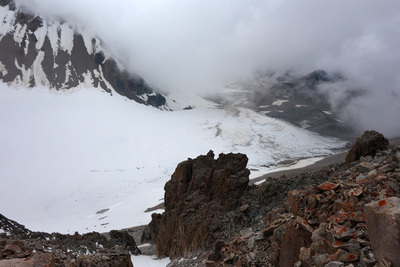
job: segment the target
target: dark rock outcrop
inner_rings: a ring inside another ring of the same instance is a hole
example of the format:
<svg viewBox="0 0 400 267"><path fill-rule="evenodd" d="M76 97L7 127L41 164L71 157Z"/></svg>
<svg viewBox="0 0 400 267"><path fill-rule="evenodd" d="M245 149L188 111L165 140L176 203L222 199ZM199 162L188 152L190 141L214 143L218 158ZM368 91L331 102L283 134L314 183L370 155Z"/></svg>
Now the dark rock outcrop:
<svg viewBox="0 0 400 267"><path fill-rule="evenodd" d="M349 163L354 161L358 159L362 156L373 155L379 150L385 150L389 145L389 141L381 133L374 131L365 131L362 136L358 138L353 146L347 155L345 160Z"/></svg>
<svg viewBox="0 0 400 267"><path fill-rule="evenodd" d="M248 184L249 171L245 168L247 161L247 156L240 154L221 154L218 159L214 161L214 156L211 151L207 156L200 156L195 159L189 159L179 164L171 178L165 187L165 214L152 214L152 220L142 237L142 242L152 242L156 244L158 256L168 256L172 258L197 256L212 253L218 258L219 249L214 249L214 245L229 242L246 229L250 227L254 231L261 231L265 228L266 223L275 219L284 212L284 208L280 207L266 217L267 213L281 205L286 199L288 192L293 189L325 181L333 173L335 169L327 168L318 172L302 174L292 178L268 178L265 183L258 186ZM262 234L253 237L252 246L260 242Z"/></svg>
<svg viewBox="0 0 400 267"><path fill-rule="evenodd" d="M89 36L84 32L79 32L67 23L58 21L49 21L43 18L15 8L14 0L3 0L0 4L3 8L9 10L2 19L4 29L0 37L0 80L10 84L22 84L29 87L38 86L45 86L53 89L68 89L79 85L98 87L109 93L116 92L140 103L157 107L165 105L166 101L164 97L144 81L140 76L128 72L114 59L107 54L98 38Z"/></svg>
<svg viewBox="0 0 400 267"><path fill-rule="evenodd" d="M161 216L153 214L153 221L149 226L151 235L155 240L158 255L174 258L182 255L189 256L191 251L207 250L211 248L215 241L222 238L222 231L224 226L219 217L236 209L240 199L248 186L250 172L246 167L248 159L244 154L220 154L218 159L214 160L214 155L211 150L206 156L200 156L195 159L189 159L179 164L170 180L165 186L165 211Z"/></svg>
<svg viewBox="0 0 400 267"><path fill-rule="evenodd" d="M125 231L112 231L107 234L101 234L96 232L84 234L75 233L74 235L68 235L56 233L52 233L34 232L0 214L0 229L2 230L0 234L0 266L19 266L18 264L23 263L27 266L95 266L101 267L104 266L129 267L133 266L131 260L130 253L137 256L141 253L132 237Z"/></svg>
<svg viewBox="0 0 400 267"><path fill-rule="evenodd" d="M265 182L257 186L236 186L231 191L238 201L233 205L224 205L219 198L213 195L213 188L224 188L211 178L217 172L213 153L183 162L177 168L169 183L165 187L166 212L161 215L153 215L153 221L146 235L155 241L159 256L168 255L173 259L170 266L339 266L385 266L396 263L396 255L384 248L384 256L373 245L374 239L380 240L379 229L387 226L387 239L396 240L397 236L395 229L399 228L397 208L389 204L392 197L400 197L400 147L391 147L384 150L376 151L374 155L363 156L358 161L333 165L312 173L304 173L292 178L267 178ZM373 211L371 216L375 225L376 238L369 234L367 208L371 206ZM386 202L390 212L385 212L384 219L379 211L384 207ZM230 160L238 167L239 157ZM225 198L225 191L216 190ZM243 167L235 169L240 173ZM392 242L397 250L398 244ZM230 164L226 161L221 161L226 165ZM199 239L200 233L204 239ZM391 222L385 224L386 219Z"/></svg>

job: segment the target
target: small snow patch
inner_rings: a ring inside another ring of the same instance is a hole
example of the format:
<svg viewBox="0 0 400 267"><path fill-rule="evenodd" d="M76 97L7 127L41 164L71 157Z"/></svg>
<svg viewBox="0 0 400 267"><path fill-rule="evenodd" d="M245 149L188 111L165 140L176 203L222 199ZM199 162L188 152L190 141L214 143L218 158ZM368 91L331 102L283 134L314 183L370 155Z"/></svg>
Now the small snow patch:
<svg viewBox="0 0 400 267"><path fill-rule="evenodd" d="M265 182L265 180L262 180L254 183L255 185L259 185Z"/></svg>
<svg viewBox="0 0 400 267"><path fill-rule="evenodd" d="M328 115L332 115L333 113L329 111L321 111L324 113Z"/></svg>
<svg viewBox="0 0 400 267"><path fill-rule="evenodd" d="M298 104L294 106L298 108L301 107L307 107L309 105L302 105Z"/></svg>
<svg viewBox="0 0 400 267"><path fill-rule="evenodd" d="M307 120L302 120L304 121L300 122L300 124L302 128L306 128L310 127L309 121Z"/></svg>
<svg viewBox="0 0 400 267"><path fill-rule="evenodd" d="M138 248L150 247L152 245L149 243L146 243L139 245Z"/></svg>
<svg viewBox="0 0 400 267"><path fill-rule="evenodd" d="M139 256L131 256L131 259L134 266L138 266L157 267L163 267L167 266L170 262L169 258L157 259L156 256L149 256L141 255Z"/></svg>
<svg viewBox="0 0 400 267"><path fill-rule="evenodd" d="M284 103L290 101L288 100L277 100L273 102L272 105L280 106Z"/></svg>

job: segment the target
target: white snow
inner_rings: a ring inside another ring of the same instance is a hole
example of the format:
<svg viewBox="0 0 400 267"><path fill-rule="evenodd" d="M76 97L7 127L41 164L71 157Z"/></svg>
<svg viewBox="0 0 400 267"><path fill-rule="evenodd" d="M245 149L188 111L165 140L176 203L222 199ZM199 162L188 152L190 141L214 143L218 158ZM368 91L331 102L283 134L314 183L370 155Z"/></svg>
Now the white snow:
<svg viewBox="0 0 400 267"><path fill-rule="evenodd" d="M2 7L4 6L0 6L0 19L1 23L0 32L0 40L8 33L14 29L13 25L15 20L16 14L14 11L10 11L8 7L9 6Z"/></svg>
<svg viewBox="0 0 400 267"><path fill-rule="evenodd" d="M310 126L309 122L311 121L305 120L304 120L300 122L301 127L305 129L306 128L310 127Z"/></svg>
<svg viewBox="0 0 400 267"><path fill-rule="evenodd" d="M7 75L8 72L5 66L1 61L0 63L0 72L2 75L3 76Z"/></svg>
<svg viewBox="0 0 400 267"><path fill-rule="evenodd" d="M50 83L44 71L42 66L42 62L44 59L45 54L44 51L39 51L35 60L33 63L33 68L28 70L33 71L33 74L35 81L36 84L38 84L49 87L50 89ZM30 79L29 79L25 81L25 84L29 86Z"/></svg>
<svg viewBox="0 0 400 267"><path fill-rule="evenodd" d="M163 267L167 266L170 262L170 260L168 258L158 259L154 256L149 256L141 255L139 256L131 256L131 260L134 266L141 267Z"/></svg>
<svg viewBox="0 0 400 267"><path fill-rule="evenodd" d="M307 107L309 105L302 105L299 104L295 105L295 107Z"/></svg>
<svg viewBox="0 0 400 267"><path fill-rule="evenodd" d="M44 26L43 26L39 28L34 32L34 33L37 40L35 47L38 50L40 50L43 46L47 32L47 28ZM51 45L55 45L54 43ZM43 24L45 25L45 23ZM50 39L50 36L49 37Z"/></svg>
<svg viewBox="0 0 400 267"><path fill-rule="evenodd" d="M315 163L323 159L325 157L315 157L313 158L301 159L294 164L288 165L290 166L274 167L270 168L264 171L260 171L252 172L249 179L253 179L269 173L281 171L288 170L296 169L305 167ZM264 182L264 180L255 183L256 185L260 184Z"/></svg>
<svg viewBox="0 0 400 267"><path fill-rule="evenodd" d="M332 115L334 114L330 111L321 111L324 113L328 115Z"/></svg>
<svg viewBox="0 0 400 267"><path fill-rule="evenodd" d="M284 103L290 101L288 100L277 100L273 102L272 105L280 106Z"/></svg>
<svg viewBox="0 0 400 267"><path fill-rule="evenodd" d="M97 38L93 37L96 35L86 27L76 27L78 28L77 31L82 35L86 49L87 49L88 54L92 54L95 52L95 48L92 41L94 39L96 40L95 44L97 44L99 42Z"/></svg>
<svg viewBox="0 0 400 267"><path fill-rule="evenodd" d="M59 38L60 24L59 22L55 22L50 24L46 21L45 22L44 20L43 25L41 28L46 29L46 31L40 32L48 37L52 48L54 56L56 56L57 55L60 44ZM46 36L43 36L43 40L44 38Z"/></svg>
<svg viewBox="0 0 400 267"><path fill-rule="evenodd" d="M2 214L35 231L70 233L78 232L106 231L146 224L151 220L151 213L144 213L146 209L162 202L165 182L169 180L177 164L185 159L207 153L211 148L217 155L222 152L245 152L249 158L249 168L264 171L266 166L288 159L312 157L331 153L331 149L343 146L344 142L334 139L325 138L307 131L243 108L220 109L206 102L194 101L195 109L169 112L138 104L116 94L110 95L94 88L53 91L45 88L21 89L17 90L0 83L0 147L0 178L2 182L0 189L0 202L10 203L2 207ZM96 212L107 209L103 214Z"/></svg>
<svg viewBox="0 0 400 267"><path fill-rule="evenodd" d="M26 23L23 27L21 24L17 24L15 28L15 31L13 35L14 39L14 41L18 43L21 47L21 42L23 41L26 31L27 27Z"/></svg>
<svg viewBox="0 0 400 267"><path fill-rule="evenodd" d="M31 69L26 69L24 64L19 65L17 58L16 57L14 61L16 68L20 70L22 74L22 77L20 77L21 80L19 81L15 81L21 84L28 85L30 80L31 74Z"/></svg>
<svg viewBox="0 0 400 267"><path fill-rule="evenodd" d="M66 23L64 23L59 26L61 33L59 40L61 49L62 49L68 53L69 54L73 53L72 52L74 41L74 30L71 26Z"/></svg>

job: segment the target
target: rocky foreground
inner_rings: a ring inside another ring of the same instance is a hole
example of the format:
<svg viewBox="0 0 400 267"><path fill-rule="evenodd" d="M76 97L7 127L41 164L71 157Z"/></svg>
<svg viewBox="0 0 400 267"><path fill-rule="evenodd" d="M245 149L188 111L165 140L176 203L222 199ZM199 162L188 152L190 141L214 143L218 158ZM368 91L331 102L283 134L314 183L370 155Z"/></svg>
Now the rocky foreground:
<svg viewBox="0 0 400 267"><path fill-rule="evenodd" d="M165 213L153 214L151 222L143 232L142 243L154 243L159 258L166 256L172 259L170 266L356 266L400 266L400 185L400 147L388 147L388 141L380 133L369 131L359 138L346 158L346 162L330 166L318 171L303 173L294 177L267 178L260 186L248 184L250 171L246 168L247 156L242 154L220 154L216 160L212 150L206 155L180 163L165 188ZM0 215L0 266L67 266L132 266L130 255L141 253L130 233L123 231L112 231L106 234L97 233L66 235L33 232L18 224Z"/></svg>
<svg viewBox="0 0 400 267"><path fill-rule="evenodd" d="M346 158L347 163L336 164L318 171L305 173L292 178L267 178L265 182L258 186L248 184L247 156L240 154L222 154L215 160L212 151L206 155L180 163L172 177L165 187L165 213L152 215L153 220L143 234L143 240L155 243L158 256L169 256L172 260L171 266L345 266L400 266L400 244L399 240L400 218L400 166L400 147L388 147L388 140L377 132L369 131L359 138Z"/></svg>

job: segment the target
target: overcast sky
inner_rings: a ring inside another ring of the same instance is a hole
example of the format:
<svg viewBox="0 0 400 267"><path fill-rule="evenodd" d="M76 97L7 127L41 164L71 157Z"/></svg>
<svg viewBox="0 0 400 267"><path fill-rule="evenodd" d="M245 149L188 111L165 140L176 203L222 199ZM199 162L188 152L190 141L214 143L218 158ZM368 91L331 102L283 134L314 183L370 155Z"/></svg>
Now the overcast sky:
<svg viewBox="0 0 400 267"><path fill-rule="evenodd" d="M212 92L230 82L251 76L255 71L292 69L297 71L308 72L318 68L330 71L340 71L355 84L370 91L370 97L360 100L347 110L348 116L365 127L372 125L371 119L395 136L400 134L400 1L396 0L379 1L375 0L305 0L299 1L285 0L99 0L17 0L36 12L46 16L63 16L68 20L87 25L104 41L113 54L117 55L128 67L144 77L149 82L163 89L197 90L203 92Z"/></svg>

